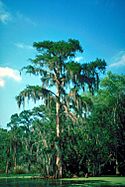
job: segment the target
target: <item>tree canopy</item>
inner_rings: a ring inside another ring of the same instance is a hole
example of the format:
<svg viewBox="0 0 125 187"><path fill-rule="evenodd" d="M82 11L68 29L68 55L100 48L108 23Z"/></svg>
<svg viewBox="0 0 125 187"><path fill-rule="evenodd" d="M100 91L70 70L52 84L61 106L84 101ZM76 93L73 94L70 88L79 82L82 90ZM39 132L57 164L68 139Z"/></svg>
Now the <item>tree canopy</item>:
<svg viewBox="0 0 125 187"><path fill-rule="evenodd" d="M4 136L4 144L3 148L6 153L6 157L1 165L1 168L5 169L8 174L9 169L18 172L24 172L24 168L28 168L26 172L39 172L44 176L53 176L53 178L58 178L76 175L81 177L87 173L94 176L104 174L120 174L125 175L124 170L125 166L124 162L125 144L125 105L124 101L125 93L125 75L116 75L109 72L106 77L101 80L100 76L105 73L106 67L106 63L104 59L97 59L88 63L80 63L76 61L78 54L84 52L78 40L70 39L67 41L48 41L36 42L32 45L36 50L36 55L34 59L30 59L31 64L22 68L27 74L38 76L41 81L41 85L29 85L23 90L19 94L16 98L17 103L19 107L25 104L26 99L36 101L41 99L41 105L30 110L25 110L18 114L13 114L7 126L11 129L7 131L0 129L1 136Z"/></svg>

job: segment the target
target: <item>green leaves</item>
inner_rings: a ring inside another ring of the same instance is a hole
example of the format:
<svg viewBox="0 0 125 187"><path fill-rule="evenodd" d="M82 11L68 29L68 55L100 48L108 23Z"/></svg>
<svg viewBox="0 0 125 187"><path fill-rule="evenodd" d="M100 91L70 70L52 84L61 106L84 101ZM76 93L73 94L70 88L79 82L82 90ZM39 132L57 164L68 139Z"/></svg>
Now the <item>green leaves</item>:
<svg viewBox="0 0 125 187"><path fill-rule="evenodd" d="M112 95L120 92L125 93L125 76L123 75L117 75L113 74L110 72L108 72L107 77L104 78L101 84L102 87L110 92Z"/></svg>
<svg viewBox="0 0 125 187"><path fill-rule="evenodd" d="M39 52L43 54L47 53L52 55L53 56L59 56L57 57L61 56L65 59L69 57L69 56L71 57L73 56L75 52L80 51L78 52L83 52L82 47L81 47L79 42L78 40L70 39L69 38L68 42L62 41L55 42L51 41L35 42L34 43L33 45L38 51Z"/></svg>
<svg viewBox="0 0 125 187"><path fill-rule="evenodd" d="M45 98L45 100L47 100L51 97L49 96L52 96L53 92L47 89L43 88L39 86L27 86L26 89L25 89L22 91L20 93L16 98L19 108L20 106L25 104L25 98L27 98L28 100L32 99L35 103L38 99L39 100L43 98Z"/></svg>
<svg viewBox="0 0 125 187"><path fill-rule="evenodd" d="M66 68L68 72L69 73L71 74L69 75L79 75L82 69L81 65L79 65L81 64L73 61L66 63Z"/></svg>
<svg viewBox="0 0 125 187"><path fill-rule="evenodd" d="M78 158L78 163L82 163L87 157L87 153L90 154L90 150L88 147L89 144L94 145L90 140L94 141L93 137L95 134L91 133L92 128L89 128L87 119L91 115L93 107L93 103L92 96L97 92L99 88L100 78L100 73L105 73L106 63L104 60L98 59L89 63L79 63L74 60L78 52L82 53L83 51L79 41L74 39L70 39L67 41L49 41L35 42L33 45L37 52L35 59L31 59L31 64L23 68L26 72L32 75L36 75L40 78L42 85L27 86L16 98L19 107L25 104L25 101L33 100L35 102L40 99L44 107L40 108L35 108L32 112L30 118L30 113L25 112L20 115L24 118L24 123L28 124L32 124L33 129L33 133L36 139L34 144L36 149L37 159L39 159L39 153L41 156L40 161L43 164L44 172L52 170L56 177L61 176L63 160L63 156L69 159L69 155L72 155L72 151L75 150L75 159L73 159L73 163ZM64 140L69 141L71 137L70 143L74 142L73 143L72 147L68 146L64 146ZM89 151L83 155L83 150L82 145L87 151ZM65 147L65 155L63 152L63 147ZM67 151L71 152L67 155ZM90 92L91 96L87 94ZM50 128L52 133L50 135ZM99 149L97 146L95 149ZM47 109L48 115L46 112ZM86 133L86 129L88 130ZM97 134L100 132L99 130Z"/></svg>

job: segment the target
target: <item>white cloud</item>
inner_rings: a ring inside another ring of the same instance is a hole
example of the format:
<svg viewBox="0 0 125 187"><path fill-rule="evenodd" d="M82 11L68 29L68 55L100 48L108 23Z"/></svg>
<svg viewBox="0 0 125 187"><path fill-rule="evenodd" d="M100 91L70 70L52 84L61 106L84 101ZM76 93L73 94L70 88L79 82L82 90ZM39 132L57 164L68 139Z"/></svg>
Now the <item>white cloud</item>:
<svg viewBox="0 0 125 187"><path fill-rule="evenodd" d="M19 75L19 71L16 70L8 67L0 67L0 87L3 87L5 84L5 80L3 79L8 78L10 78L18 82L20 82L22 80L20 74Z"/></svg>
<svg viewBox="0 0 125 187"><path fill-rule="evenodd" d="M34 48L30 45L29 45L22 43L15 43L15 46L18 48L24 49L28 49L32 50Z"/></svg>
<svg viewBox="0 0 125 187"><path fill-rule="evenodd" d="M5 81L4 80L0 78L0 87L4 87L5 83Z"/></svg>
<svg viewBox="0 0 125 187"><path fill-rule="evenodd" d="M1 0L0 2L0 22L4 24L6 24L10 19L11 21L11 14L7 11L5 6Z"/></svg>
<svg viewBox="0 0 125 187"><path fill-rule="evenodd" d="M36 23L30 18L24 15L18 11L16 14L16 16L19 20L27 23L28 24L33 25L31 26L36 26Z"/></svg>
<svg viewBox="0 0 125 187"><path fill-rule="evenodd" d="M113 67L121 67L125 66L125 51L120 51L118 54L113 57L111 61L113 62L108 66Z"/></svg>
<svg viewBox="0 0 125 187"><path fill-rule="evenodd" d="M12 20L14 24L14 22L19 22L24 23L24 22L29 25L36 26L36 23L29 17L24 15L18 11L14 14L12 14L8 11L6 6L3 2L3 1L0 0L0 22L4 24L8 23L8 21Z"/></svg>
<svg viewBox="0 0 125 187"><path fill-rule="evenodd" d="M77 57L76 56L75 61L79 62L83 60L83 57L81 55L80 57Z"/></svg>
<svg viewBox="0 0 125 187"><path fill-rule="evenodd" d="M5 25L10 19L10 14L6 12L7 13L0 13L0 22L4 23Z"/></svg>

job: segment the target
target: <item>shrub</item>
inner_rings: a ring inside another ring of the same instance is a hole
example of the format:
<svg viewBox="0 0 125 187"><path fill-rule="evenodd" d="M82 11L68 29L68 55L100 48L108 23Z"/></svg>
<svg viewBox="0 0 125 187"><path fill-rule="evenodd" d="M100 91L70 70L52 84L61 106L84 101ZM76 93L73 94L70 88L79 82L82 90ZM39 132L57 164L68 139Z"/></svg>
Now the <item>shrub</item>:
<svg viewBox="0 0 125 187"><path fill-rule="evenodd" d="M17 174L25 174L26 172L26 171L23 166L18 166L14 167L14 173Z"/></svg>
<svg viewBox="0 0 125 187"><path fill-rule="evenodd" d="M31 173L35 174L33 173L39 173L39 170L37 166L33 165L32 167L31 165L30 172Z"/></svg>

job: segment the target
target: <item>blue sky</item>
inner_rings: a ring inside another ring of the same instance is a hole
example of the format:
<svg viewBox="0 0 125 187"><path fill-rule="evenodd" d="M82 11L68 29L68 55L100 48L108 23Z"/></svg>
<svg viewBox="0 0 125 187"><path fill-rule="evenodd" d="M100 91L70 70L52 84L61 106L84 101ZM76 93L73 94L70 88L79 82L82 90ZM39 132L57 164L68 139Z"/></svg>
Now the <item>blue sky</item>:
<svg viewBox="0 0 125 187"><path fill-rule="evenodd" d="M83 54L78 56L78 60L85 62L89 62L98 58L96 57L105 59L108 65L106 71L110 70L115 73L124 74L125 70L125 4L125 0L20 0L22 1L14 0L0 0L0 39L1 43L0 56L0 126L5 127L7 122L9 122L10 117L13 113L20 112L15 101L15 96L29 84L39 83L38 79L29 77L24 74L21 78L18 70L29 63L28 59L33 58L36 53L31 44L36 41L51 40L57 41L58 40L66 40L70 38L78 39L80 42L84 50ZM32 105L26 106L28 107L33 106Z"/></svg>

